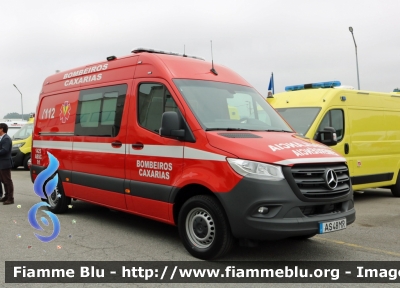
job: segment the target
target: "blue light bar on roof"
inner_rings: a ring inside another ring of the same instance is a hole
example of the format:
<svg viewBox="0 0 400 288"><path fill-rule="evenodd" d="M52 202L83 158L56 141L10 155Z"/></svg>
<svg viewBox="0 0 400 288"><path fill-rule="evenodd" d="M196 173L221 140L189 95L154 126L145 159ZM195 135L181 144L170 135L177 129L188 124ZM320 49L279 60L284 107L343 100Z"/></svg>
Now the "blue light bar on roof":
<svg viewBox="0 0 400 288"><path fill-rule="evenodd" d="M336 87L341 85L341 82L339 81L325 81L327 82L322 82L306 84L303 84L288 86L285 87L285 91L293 91L306 89L319 88L331 88Z"/></svg>
<svg viewBox="0 0 400 288"><path fill-rule="evenodd" d="M398 88L396 88L392 91L395 92L400 92L400 89Z"/></svg>

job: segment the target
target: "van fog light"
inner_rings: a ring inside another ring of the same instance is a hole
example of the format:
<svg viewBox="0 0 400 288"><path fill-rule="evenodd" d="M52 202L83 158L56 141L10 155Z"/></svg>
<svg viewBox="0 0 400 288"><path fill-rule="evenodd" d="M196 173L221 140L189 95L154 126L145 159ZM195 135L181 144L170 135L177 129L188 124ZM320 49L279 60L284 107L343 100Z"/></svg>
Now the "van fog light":
<svg viewBox="0 0 400 288"><path fill-rule="evenodd" d="M258 209L258 213L263 214L267 214L269 210L267 207L259 207Z"/></svg>

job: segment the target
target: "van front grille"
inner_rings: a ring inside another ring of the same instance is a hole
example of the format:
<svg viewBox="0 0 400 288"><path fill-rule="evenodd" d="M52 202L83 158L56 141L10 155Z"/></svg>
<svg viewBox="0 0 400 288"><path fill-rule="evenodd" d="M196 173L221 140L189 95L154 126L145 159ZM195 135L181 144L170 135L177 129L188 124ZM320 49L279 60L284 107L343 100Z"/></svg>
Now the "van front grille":
<svg viewBox="0 0 400 288"><path fill-rule="evenodd" d="M321 205L311 206L307 206L299 207L302 213L306 216L312 216L321 215L332 214L341 213L342 205L342 203L332 203L334 204Z"/></svg>
<svg viewBox="0 0 400 288"><path fill-rule="evenodd" d="M296 165L291 168L291 172L295 182L302 195L310 199L331 198L335 198L347 195L350 191L351 184L348 169L346 165L340 164L327 165L325 164L317 165L319 164L313 164L311 165Z"/></svg>

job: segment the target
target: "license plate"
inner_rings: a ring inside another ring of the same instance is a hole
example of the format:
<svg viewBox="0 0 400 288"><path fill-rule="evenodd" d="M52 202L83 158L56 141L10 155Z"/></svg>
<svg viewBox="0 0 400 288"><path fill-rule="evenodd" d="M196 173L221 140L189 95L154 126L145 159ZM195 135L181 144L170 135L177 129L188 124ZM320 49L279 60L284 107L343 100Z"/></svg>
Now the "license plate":
<svg viewBox="0 0 400 288"><path fill-rule="evenodd" d="M336 231L345 229L346 227L346 218L342 219L326 222L320 222L319 225L319 234L322 234Z"/></svg>

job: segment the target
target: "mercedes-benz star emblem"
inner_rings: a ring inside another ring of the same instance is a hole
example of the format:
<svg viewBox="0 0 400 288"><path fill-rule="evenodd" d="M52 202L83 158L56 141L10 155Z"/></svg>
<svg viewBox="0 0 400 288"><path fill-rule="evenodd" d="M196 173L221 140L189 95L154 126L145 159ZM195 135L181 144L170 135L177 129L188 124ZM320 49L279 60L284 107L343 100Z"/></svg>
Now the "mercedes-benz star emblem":
<svg viewBox="0 0 400 288"><path fill-rule="evenodd" d="M332 190L336 188L338 184L338 178L336 174L333 169L327 169L325 173L325 180L328 187L328 188L332 189Z"/></svg>

